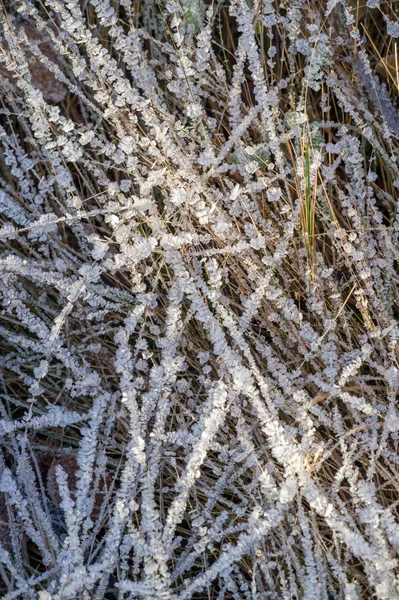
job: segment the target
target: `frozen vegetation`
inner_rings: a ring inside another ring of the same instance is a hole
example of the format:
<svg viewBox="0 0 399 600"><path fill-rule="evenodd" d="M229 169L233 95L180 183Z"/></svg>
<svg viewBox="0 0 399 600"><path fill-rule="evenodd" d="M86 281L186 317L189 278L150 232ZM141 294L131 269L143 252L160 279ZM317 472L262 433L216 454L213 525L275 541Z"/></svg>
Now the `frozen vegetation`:
<svg viewBox="0 0 399 600"><path fill-rule="evenodd" d="M0 9L0 591L1 600L350 600L399 598L399 320L399 111L398 4L392 0L213 0L4 0Z"/></svg>

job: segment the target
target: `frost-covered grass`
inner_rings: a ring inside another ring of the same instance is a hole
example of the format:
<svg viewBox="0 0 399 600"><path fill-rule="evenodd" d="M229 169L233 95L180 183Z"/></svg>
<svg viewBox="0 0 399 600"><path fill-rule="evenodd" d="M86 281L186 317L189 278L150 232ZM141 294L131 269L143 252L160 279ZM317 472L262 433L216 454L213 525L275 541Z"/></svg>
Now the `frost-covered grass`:
<svg viewBox="0 0 399 600"><path fill-rule="evenodd" d="M2 3L0 50L0 538L0 595L3 600L256 600L399 599L399 363L399 292L398 288L399 220L398 4L392 0L328 0L179 0L15 0Z"/></svg>

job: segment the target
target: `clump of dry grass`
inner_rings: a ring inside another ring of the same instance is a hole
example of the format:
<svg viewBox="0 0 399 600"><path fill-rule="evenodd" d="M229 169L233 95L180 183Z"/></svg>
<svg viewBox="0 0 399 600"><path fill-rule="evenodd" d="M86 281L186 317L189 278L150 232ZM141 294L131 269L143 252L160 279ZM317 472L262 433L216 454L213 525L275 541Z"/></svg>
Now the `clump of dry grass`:
<svg viewBox="0 0 399 600"><path fill-rule="evenodd" d="M0 112L0 306L0 448L0 574L3 598L74 599L142 599L399 598L397 552L399 543L398 504L398 222L399 72L396 37L397 10L395 2L322 2L284 1L174 2L19 0L2 5L0 52L1 107Z"/></svg>

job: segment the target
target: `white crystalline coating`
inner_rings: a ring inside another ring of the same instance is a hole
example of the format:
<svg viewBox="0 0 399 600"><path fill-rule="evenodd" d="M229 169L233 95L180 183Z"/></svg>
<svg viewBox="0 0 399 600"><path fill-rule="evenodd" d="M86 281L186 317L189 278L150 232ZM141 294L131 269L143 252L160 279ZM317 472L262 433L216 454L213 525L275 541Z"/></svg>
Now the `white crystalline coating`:
<svg viewBox="0 0 399 600"><path fill-rule="evenodd" d="M312 51L312 49L309 43L306 39L302 38L298 38L296 41L296 47L298 52L306 56L307 56L311 55Z"/></svg>
<svg viewBox="0 0 399 600"><path fill-rule="evenodd" d="M393 21L388 18L386 18L387 28L387 34L395 38L399 38L399 22L397 21Z"/></svg>
<svg viewBox="0 0 399 600"><path fill-rule="evenodd" d="M42 590L38 592L38 600L53 600L53 596L47 591L46 590Z"/></svg>
<svg viewBox="0 0 399 600"><path fill-rule="evenodd" d="M120 187L121 191L126 192L127 192L130 190L132 185L130 180L124 179L120 181Z"/></svg>
<svg viewBox="0 0 399 600"><path fill-rule="evenodd" d="M394 4L372 0L355 10L353 3L256 0L166 2L18 0L1 8L0 75L3 90L0 119L0 596L6 599L79 600L127 597L149 600L186 600L209 597L219 600L399 598L398 447L399 434L398 295L398 182L399 122L395 97L395 61L388 41L399 36ZM377 18L386 20L387 50L378 55L384 36L370 43L367 28Z"/></svg>

